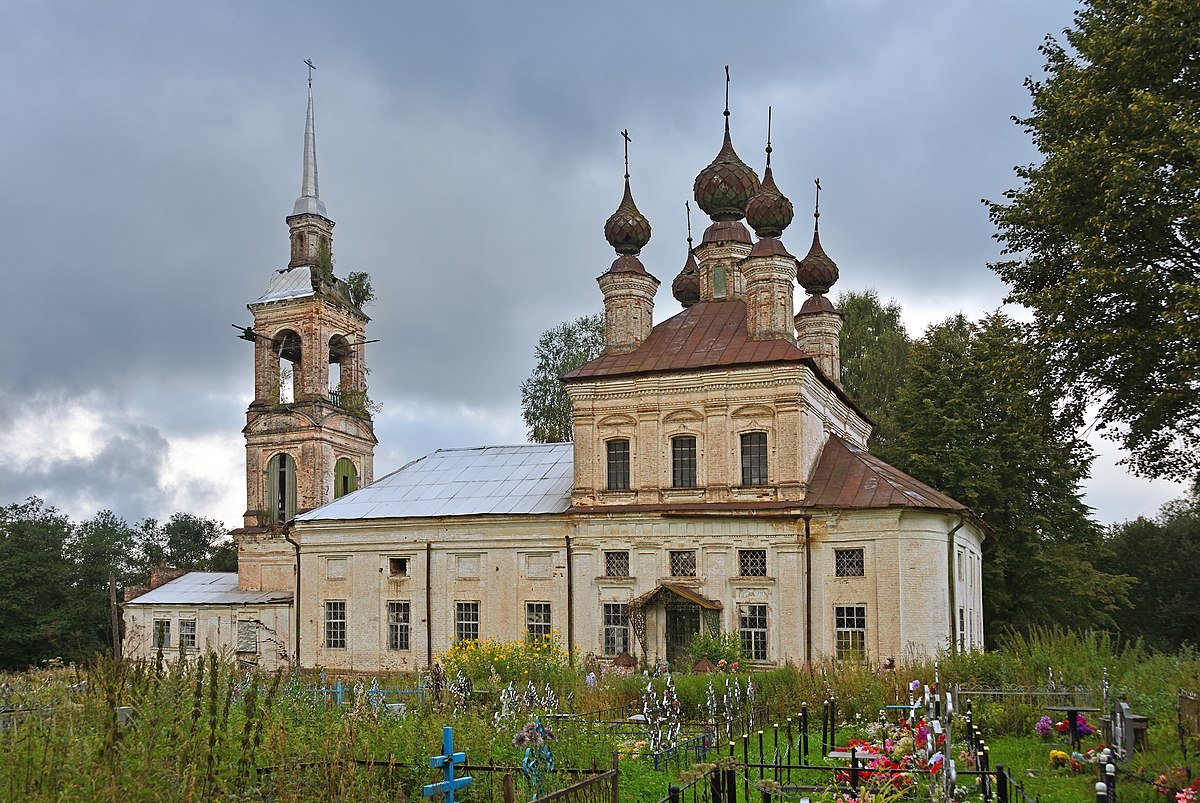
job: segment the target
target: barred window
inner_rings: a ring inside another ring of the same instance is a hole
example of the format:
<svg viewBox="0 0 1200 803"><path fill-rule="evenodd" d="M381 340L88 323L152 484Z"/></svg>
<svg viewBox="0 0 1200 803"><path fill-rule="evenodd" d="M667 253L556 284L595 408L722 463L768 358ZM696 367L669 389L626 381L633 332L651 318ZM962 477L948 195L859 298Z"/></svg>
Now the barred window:
<svg viewBox="0 0 1200 803"><path fill-rule="evenodd" d="M627 490L630 486L630 442L625 439L607 441L607 490Z"/></svg>
<svg viewBox="0 0 1200 803"><path fill-rule="evenodd" d="M670 551L669 556L671 576L682 577L691 577L696 576L697 570L696 552L692 550L684 551Z"/></svg>
<svg viewBox="0 0 1200 803"><path fill-rule="evenodd" d="M607 551L604 553L605 559L605 576L610 577L630 577L630 560L628 551Z"/></svg>
<svg viewBox="0 0 1200 803"><path fill-rule="evenodd" d="M196 621L193 619L180 619L179 624L180 645L187 649L197 649Z"/></svg>
<svg viewBox="0 0 1200 803"><path fill-rule="evenodd" d="M325 602L325 647L330 648L346 648L346 602L342 600L330 600Z"/></svg>
<svg viewBox="0 0 1200 803"><path fill-rule="evenodd" d="M679 488L692 488L697 486L697 440L695 436L678 436L671 439L672 463L672 487Z"/></svg>
<svg viewBox="0 0 1200 803"><path fill-rule="evenodd" d="M169 649L171 646L171 624L170 620L155 619L153 623L152 646L155 649Z"/></svg>
<svg viewBox="0 0 1200 803"><path fill-rule="evenodd" d="M758 549L752 550L738 550L738 557L739 575L745 577L767 577L766 558L766 551Z"/></svg>
<svg viewBox="0 0 1200 803"><path fill-rule="evenodd" d="M469 602L456 602L455 629L455 642L472 641L478 641L480 634L480 604L477 600Z"/></svg>
<svg viewBox="0 0 1200 803"><path fill-rule="evenodd" d="M629 650L629 624L626 603L604 603L602 611L603 615L603 655L618 655Z"/></svg>
<svg viewBox="0 0 1200 803"><path fill-rule="evenodd" d="M864 550L860 548L856 549L849 549L835 550L835 573L837 577L862 577L865 573Z"/></svg>
<svg viewBox="0 0 1200 803"><path fill-rule="evenodd" d="M835 657L839 660L863 660L866 655L866 621L865 606L835 606Z"/></svg>
<svg viewBox="0 0 1200 803"><path fill-rule="evenodd" d="M257 630L257 621L238 621L236 651L242 653L257 653L258 649Z"/></svg>
<svg viewBox="0 0 1200 803"><path fill-rule="evenodd" d="M526 628L528 641L536 643L551 637L551 604L547 602L526 602Z"/></svg>
<svg viewBox="0 0 1200 803"><path fill-rule="evenodd" d="M388 650L410 650L410 603L406 601L388 601Z"/></svg>
<svg viewBox="0 0 1200 803"><path fill-rule="evenodd" d="M750 660L762 661L767 659L767 606L763 604L739 604L738 609L738 625L740 642L742 650Z"/></svg>
<svg viewBox="0 0 1200 803"><path fill-rule="evenodd" d="M742 486L755 486L768 484L768 467L767 434L763 432L753 432L741 434L741 452Z"/></svg>

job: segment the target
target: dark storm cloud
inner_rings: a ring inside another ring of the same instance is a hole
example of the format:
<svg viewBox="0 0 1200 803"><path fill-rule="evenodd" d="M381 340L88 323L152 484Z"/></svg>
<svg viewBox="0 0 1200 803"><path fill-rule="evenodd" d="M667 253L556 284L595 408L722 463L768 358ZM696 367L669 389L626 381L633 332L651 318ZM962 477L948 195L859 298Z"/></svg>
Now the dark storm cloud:
<svg viewBox="0 0 1200 803"><path fill-rule="evenodd" d="M823 241L843 271L839 289L876 287L883 296L944 314L999 305L1004 291L985 266L997 256L980 197L997 197L1014 182L1010 167L1034 159L1026 136L1007 118L1028 108L1021 79L1040 70L1039 41L1069 24L1073 2L1030 0L1002 5L857 3L396 4L262 3L159 4L16 3L0 8L1 218L6 223L0 342L0 419L29 421L45 398L95 399L118 430L91 462L50 461L33 473L0 467L0 500L33 493L112 494L110 507L167 515L150 482L133 490L116 481L122 471L164 473L162 441L238 433L251 389L250 349L228 325L249 323L246 308L286 259L286 216L299 190L305 57L314 58L321 193L335 222L337 271L369 270L376 289L368 351L372 396L383 403L377 475L436 447L519 438L518 390L540 331L602 306L594 279L613 260L601 228L621 197L620 128L631 129L634 197L655 228L643 259L662 282L655 318L679 310L666 288L685 257L683 205L694 177L720 147L724 63L731 63L734 142L743 158L761 171L767 104L774 105L776 178L799 212L786 240L795 252L807 248L813 176L823 179ZM198 513L236 519L241 509Z"/></svg>

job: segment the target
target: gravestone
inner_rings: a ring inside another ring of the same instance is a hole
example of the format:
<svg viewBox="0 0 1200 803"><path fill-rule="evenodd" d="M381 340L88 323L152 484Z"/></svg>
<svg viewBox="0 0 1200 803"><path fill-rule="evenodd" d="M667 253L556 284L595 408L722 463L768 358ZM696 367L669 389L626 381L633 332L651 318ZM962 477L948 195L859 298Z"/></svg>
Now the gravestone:
<svg viewBox="0 0 1200 803"><path fill-rule="evenodd" d="M1133 754L1135 745L1135 736L1132 711L1126 702L1118 702L1113 708L1113 742L1121 757L1127 759Z"/></svg>

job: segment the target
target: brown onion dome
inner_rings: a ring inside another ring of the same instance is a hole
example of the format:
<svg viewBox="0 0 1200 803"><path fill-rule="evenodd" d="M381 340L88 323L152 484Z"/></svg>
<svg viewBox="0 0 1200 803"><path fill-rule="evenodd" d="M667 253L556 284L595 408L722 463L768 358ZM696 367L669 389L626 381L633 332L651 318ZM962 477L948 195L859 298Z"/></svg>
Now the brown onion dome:
<svg viewBox="0 0 1200 803"><path fill-rule="evenodd" d="M607 220L604 228L605 238L618 254L627 255L637 255L651 238L651 227L649 221L637 208L632 197L628 176L626 176L623 198L618 208Z"/></svg>
<svg viewBox="0 0 1200 803"><path fill-rule="evenodd" d="M682 270L675 278L672 284L672 292L677 301L686 309L700 300L700 282L698 265L691 249L689 247L688 255Z"/></svg>
<svg viewBox="0 0 1200 803"><path fill-rule="evenodd" d="M759 179L755 171L739 159L732 146L728 125L726 125L723 146L714 160L697 175L694 184L694 197L699 207L715 221L736 221L744 217L747 204L760 187Z"/></svg>
<svg viewBox="0 0 1200 803"><path fill-rule="evenodd" d="M745 209L746 220L760 238L779 237L792 221L794 214L793 204L778 189L775 183L771 167L767 165L760 188L749 200Z"/></svg>
<svg viewBox="0 0 1200 803"><path fill-rule="evenodd" d="M814 235L812 245L808 253L799 263L797 271L797 278L800 284L811 294L822 294L827 293L832 285L837 281L839 274L837 266L825 253L820 243L818 231L814 231Z"/></svg>

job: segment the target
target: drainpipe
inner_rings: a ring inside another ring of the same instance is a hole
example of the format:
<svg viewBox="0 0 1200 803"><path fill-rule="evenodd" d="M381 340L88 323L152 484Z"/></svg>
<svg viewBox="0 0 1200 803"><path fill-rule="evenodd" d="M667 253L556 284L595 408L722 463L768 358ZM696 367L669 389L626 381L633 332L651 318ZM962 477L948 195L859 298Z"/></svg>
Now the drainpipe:
<svg viewBox="0 0 1200 803"><path fill-rule="evenodd" d="M432 594L431 587L432 565L431 566L432 542L426 542L425 599L425 611L427 646L427 667L431 667L433 663Z"/></svg>
<svg viewBox="0 0 1200 803"><path fill-rule="evenodd" d="M300 595L301 568L300 559L300 545L290 537L290 526L285 526L283 533L285 540L293 546L296 554L295 571L295 585L293 614L295 618L295 656L297 668L300 664Z"/></svg>
<svg viewBox="0 0 1200 803"><path fill-rule="evenodd" d="M811 535L811 514L804 514L802 517L804 522L805 586L805 613L806 621L805 644L805 654L806 666L812 668L812 643L811 582L812 578L811 563L811 549L810 545Z"/></svg>
<svg viewBox="0 0 1200 803"><path fill-rule="evenodd" d="M954 560L955 560L955 535L965 522L965 518L960 514L956 514L958 521L948 532L947 552L948 564L948 599L951 654L957 656L959 649L956 627L956 580Z"/></svg>
<svg viewBox="0 0 1200 803"><path fill-rule="evenodd" d="M566 561L567 596L567 633L569 666L574 666L575 644L574 636L573 573L571 535L565 536Z"/></svg>

